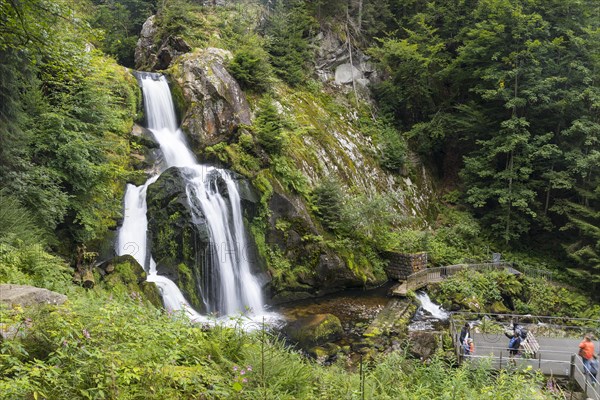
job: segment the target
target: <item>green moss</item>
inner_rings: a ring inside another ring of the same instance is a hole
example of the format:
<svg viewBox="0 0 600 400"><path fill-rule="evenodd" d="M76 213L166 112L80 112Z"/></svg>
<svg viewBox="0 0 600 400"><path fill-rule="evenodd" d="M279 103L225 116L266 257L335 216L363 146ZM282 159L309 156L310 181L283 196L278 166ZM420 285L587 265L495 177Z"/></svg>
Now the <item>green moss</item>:
<svg viewBox="0 0 600 400"><path fill-rule="evenodd" d="M191 305L197 309L202 309L203 305L198 296L195 284L193 273L191 269L183 263L181 263L177 266L179 286L182 290Z"/></svg>

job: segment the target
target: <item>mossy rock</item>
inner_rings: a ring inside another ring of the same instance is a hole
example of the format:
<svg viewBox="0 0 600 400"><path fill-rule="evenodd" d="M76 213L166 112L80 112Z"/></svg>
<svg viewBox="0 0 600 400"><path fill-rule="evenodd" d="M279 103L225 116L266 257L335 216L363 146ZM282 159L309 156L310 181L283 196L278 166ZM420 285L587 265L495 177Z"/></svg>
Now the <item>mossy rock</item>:
<svg viewBox="0 0 600 400"><path fill-rule="evenodd" d="M339 318L331 314L318 314L301 318L287 325L283 330L291 340L298 343L301 347L306 348L317 346L340 339L343 333L343 329Z"/></svg>
<svg viewBox="0 0 600 400"><path fill-rule="evenodd" d="M308 354L312 357L320 361L325 361L333 358L341 351L341 347L333 343L326 343L321 346L315 346L308 350Z"/></svg>
<svg viewBox="0 0 600 400"><path fill-rule="evenodd" d="M130 292L136 292L142 294L144 298L157 307L162 307L162 300L159 289L152 283L146 281L147 274L142 267L132 255L124 255L115 257L105 263L101 264L100 269L104 271L102 283L110 289L124 290Z"/></svg>
<svg viewBox="0 0 600 400"><path fill-rule="evenodd" d="M510 311L504 304L504 303L500 301L495 301L489 308L490 312L493 313L498 314L502 314L509 313Z"/></svg>

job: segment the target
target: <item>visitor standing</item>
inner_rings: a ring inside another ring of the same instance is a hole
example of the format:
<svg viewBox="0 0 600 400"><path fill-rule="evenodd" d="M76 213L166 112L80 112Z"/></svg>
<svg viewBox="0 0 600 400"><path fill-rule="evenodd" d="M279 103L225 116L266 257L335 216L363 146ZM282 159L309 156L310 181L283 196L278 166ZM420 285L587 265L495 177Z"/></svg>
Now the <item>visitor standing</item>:
<svg viewBox="0 0 600 400"><path fill-rule="evenodd" d="M584 369L584 373L588 376L593 384L597 383L596 375L598 371L598 362L596 358L594 344L590 335L585 335L584 339L579 345L579 355L582 359Z"/></svg>
<svg viewBox="0 0 600 400"><path fill-rule="evenodd" d="M511 358L517 355L519 352L521 342L521 338L519 332L514 330L511 336L509 333L505 332L505 335L510 339L509 341L508 348Z"/></svg>
<svg viewBox="0 0 600 400"><path fill-rule="evenodd" d="M461 346L463 349L463 353L468 356L470 349L468 342L469 337L470 339L470 325L467 321L461 330L459 338L459 342Z"/></svg>

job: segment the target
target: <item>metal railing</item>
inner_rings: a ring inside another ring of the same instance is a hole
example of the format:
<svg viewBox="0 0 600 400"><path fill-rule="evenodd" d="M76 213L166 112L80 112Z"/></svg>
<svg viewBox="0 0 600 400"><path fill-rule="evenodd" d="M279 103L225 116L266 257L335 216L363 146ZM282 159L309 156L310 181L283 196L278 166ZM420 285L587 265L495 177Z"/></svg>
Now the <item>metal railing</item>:
<svg viewBox="0 0 600 400"><path fill-rule="evenodd" d="M523 326L537 335L550 338L575 337L581 337L585 334L589 333L593 333L596 337L600 337L600 319L579 318L567 317L512 314L486 313L462 312L459 311L451 313L450 318L451 329L458 329L458 322L460 326L465 322L475 320L486 319L489 323L498 325L500 333L502 327L506 330L506 325L515 324Z"/></svg>
<svg viewBox="0 0 600 400"><path fill-rule="evenodd" d="M427 268L409 275L406 279L406 286L407 290L416 290L432 282L436 282L449 277L463 270L488 271L493 271L497 270L510 269L520 273L520 272L513 268L513 264L508 262L498 262L496 263L464 264L460 264L440 267Z"/></svg>

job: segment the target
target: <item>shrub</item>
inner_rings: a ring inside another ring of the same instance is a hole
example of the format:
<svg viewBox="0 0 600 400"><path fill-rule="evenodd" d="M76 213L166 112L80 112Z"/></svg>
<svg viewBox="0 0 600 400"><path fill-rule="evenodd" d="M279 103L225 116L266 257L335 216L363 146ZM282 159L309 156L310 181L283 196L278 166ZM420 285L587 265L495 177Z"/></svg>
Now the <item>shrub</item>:
<svg viewBox="0 0 600 400"><path fill-rule="evenodd" d="M287 124L283 117L278 110L270 96L264 96L259 103L259 107L254 124L254 130L257 135L258 142L270 155L277 155L281 153L285 143L285 138L283 134Z"/></svg>
<svg viewBox="0 0 600 400"><path fill-rule="evenodd" d="M323 223L326 228L334 231L339 228L342 217L342 211L344 196L340 183L335 178L326 178L314 189L313 194L315 209L315 211Z"/></svg>
<svg viewBox="0 0 600 400"><path fill-rule="evenodd" d="M249 45L241 48L237 51L228 66L229 71L238 82L242 88L254 91L258 93L264 92L269 89L272 72L268 59L268 54L260 47Z"/></svg>

